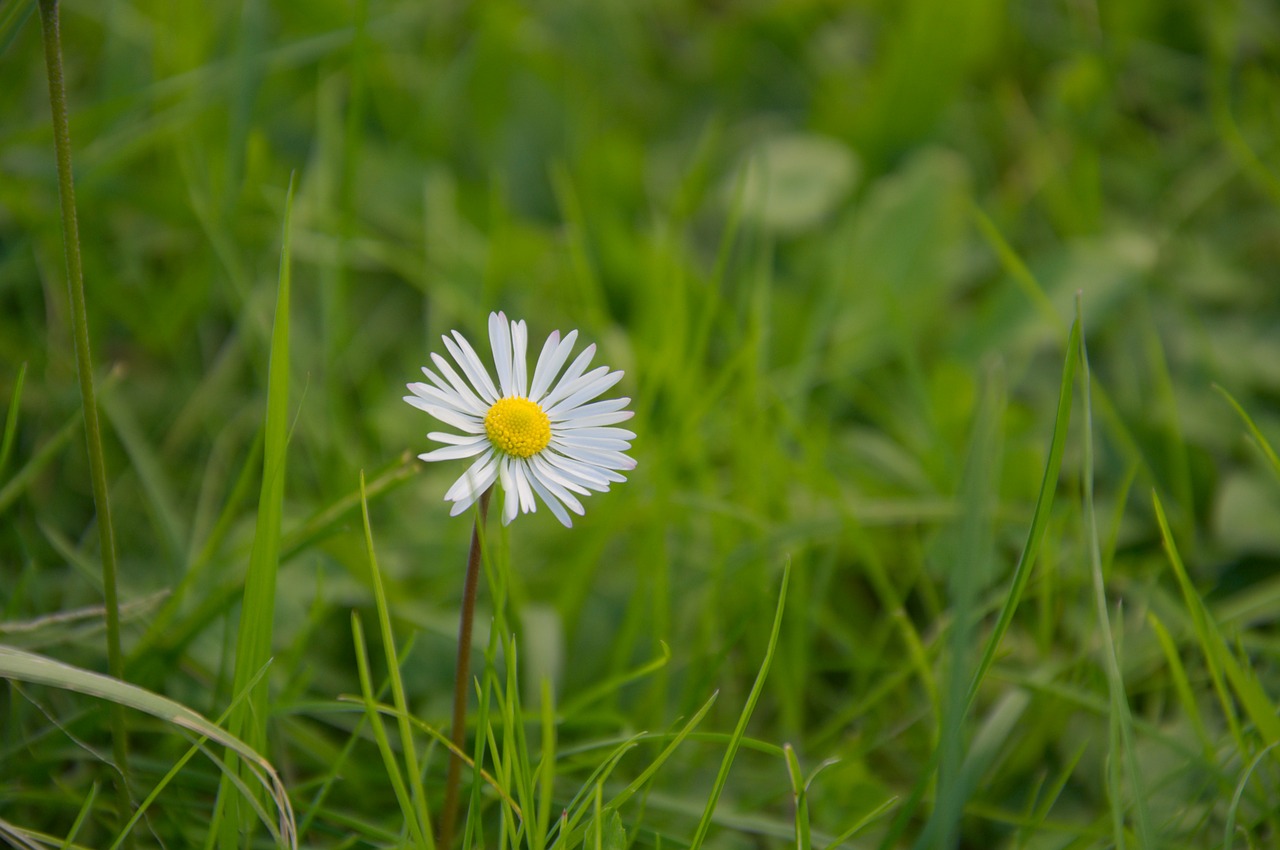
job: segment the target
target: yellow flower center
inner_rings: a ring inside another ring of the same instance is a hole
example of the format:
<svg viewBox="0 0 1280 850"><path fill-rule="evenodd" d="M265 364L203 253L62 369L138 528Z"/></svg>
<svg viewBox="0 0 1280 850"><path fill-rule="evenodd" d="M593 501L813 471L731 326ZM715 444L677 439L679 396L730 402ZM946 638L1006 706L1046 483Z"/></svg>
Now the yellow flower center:
<svg viewBox="0 0 1280 850"><path fill-rule="evenodd" d="M531 457L546 448L551 438L550 420L540 406L527 398L513 396L500 399L490 408L485 417L484 424L489 440L498 448L507 454L522 458Z"/></svg>

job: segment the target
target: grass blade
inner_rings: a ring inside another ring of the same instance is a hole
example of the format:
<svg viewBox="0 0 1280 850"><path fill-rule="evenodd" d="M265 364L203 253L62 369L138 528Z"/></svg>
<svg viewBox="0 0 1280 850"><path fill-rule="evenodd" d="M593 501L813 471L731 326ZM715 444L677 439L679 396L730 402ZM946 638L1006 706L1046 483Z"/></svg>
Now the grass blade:
<svg viewBox="0 0 1280 850"><path fill-rule="evenodd" d="M1259 683L1256 673L1251 667L1242 664L1230 650L1228 644L1203 600L1192 584L1173 540L1163 506L1157 495L1153 494L1154 507L1165 548L1192 618L1193 627L1211 672L1216 681L1223 672L1240 703L1262 737L1264 746L1271 747L1280 741L1280 718L1276 713L1276 707ZM1230 699L1220 690L1219 695L1229 712Z"/></svg>
<svg viewBox="0 0 1280 850"><path fill-rule="evenodd" d="M701 819L690 844L689 850L697 850L705 840L711 824L719 798L727 781L729 773L751 716L762 692L777 644L782 622L790 573L790 563L784 567L778 603L767 649L759 671L730 740Z"/></svg>
<svg viewBox="0 0 1280 850"><path fill-rule="evenodd" d="M82 421L82 417L78 411L43 445L35 453L0 491L0 513L4 512L24 491L34 480L63 450L74 436Z"/></svg>
<svg viewBox="0 0 1280 850"><path fill-rule="evenodd" d="M1138 845L1146 849L1153 846L1147 801L1137 763L1133 740L1133 720L1129 706L1107 605L1093 487L1094 464L1092 430L1093 426L1091 399L1090 372L1082 327L1078 342L1082 388L1084 446L1082 464L1084 491L1083 506L1096 613L1101 631L1101 642L1110 702L1110 718L1113 744L1118 745L1120 753L1112 752L1109 780L1114 819L1114 841L1118 850L1125 848L1123 798L1120 787L1120 766L1122 762L1131 784ZM1081 298L1077 295L1077 324L1081 324Z"/></svg>
<svg viewBox="0 0 1280 850"><path fill-rule="evenodd" d="M270 347L264 439L263 473L254 538L245 585L235 652L233 693L240 693L271 655L283 507L288 415L291 223L295 185L291 177L284 216L277 300ZM258 749L266 743L266 725L271 713L265 680L250 690L244 703L231 713L229 729ZM236 813L236 798L228 798L227 817L219 818L219 845L226 850L244 846L238 833L248 819ZM225 773L218 794L225 796L231 785Z"/></svg>
<svg viewBox="0 0 1280 850"><path fill-rule="evenodd" d="M1274 473L1280 478L1280 457L1269 443L1251 417L1230 393L1219 385L1214 384L1214 388L1227 400L1244 422L1254 440L1268 461Z"/></svg>
<svg viewBox="0 0 1280 850"><path fill-rule="evenodd" d="M383 760L386 771L407 826L418 846L427 848L429 840L416 813L417 809L409 791L406 787L375 701L364 635L358 613L353 611L351 618L357 665L366 714Z"/></svg>
<svg viewBox="0 0 1280 850"><path fill-rule="evenodd" d="M422 783L408 707L396 650L389 611L374 548L366 498L364 475L361 471L360 480L362 517L370 575L388 670L392 696L398 719L402 750L414 808L414 817L421 833L426 839L425 847L434 848L434 842L425 793ZM371 690L368 699L372 698Z"/></svg>
<svg viewBox="0 0 1280 850"><path fill-rule="evenodd" d="M1046 465L1027 538L1014 571L1010 591L1002 607L970 685L966 705L971 706L982 681L993 662L1001 641L1008 629L1029 581L1035 558L1043 541L1059 479L1070 418L1071 400L1081 323L1077 320L1072 325L1069 337L1048 461Z"/></svg>
<svg viewBox="0 0 1280 850"><path fill-rule="evenodd" d="M69 665L59 661L8 647L0 646L0 677L55 687L110 701L117 705L146 713L222 745L251 767L251 777L271 798L277 807L278 825L267 824L278 841L291 848L296 847L296 825L286 789L272 765L247 743L180 703L115 678Z"/></svg>
<svg viewBox="0 0 1280 850"><path fill-rule="evenodd" d="M23 387L27 370L27 365L25 361L19 369L6 416L3 435L0 439L0 476L2 476L12 451L14 442Z"/></svg>

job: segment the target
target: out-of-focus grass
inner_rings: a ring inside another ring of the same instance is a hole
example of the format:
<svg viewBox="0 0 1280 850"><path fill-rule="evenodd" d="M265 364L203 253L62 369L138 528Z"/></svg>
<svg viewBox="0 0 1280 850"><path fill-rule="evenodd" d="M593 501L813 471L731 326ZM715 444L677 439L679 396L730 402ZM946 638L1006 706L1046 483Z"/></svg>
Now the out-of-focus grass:
<svg viewBox="0 0 1280 850"><path fill-rule="evenodd" d="M456 605L470 524L449 518L439 498L460 470L400 461L433 426L399 399L442 332L455 327L479 340L490 308L528 319L533 337L576 326L622 369L636 408L638 470L567 532L543 511L496 532L480 625L491 620L474 749L527 821L484 781L471 797L469 829L484 846L683 846L695 838L727 747L741 746L705 831L708 846L978 847L1267 846L1277 839L1274 710L1280 695L1280 485L1271 466L1280 425L1276 83L1280 17L1273 4L1059 3L405 3L66 3L62 17L91 331L101 371L130 681L214 718L235 698L237 623L258 520L269 356L289 174L295 172L287 450L268 687L265 750L290 790L306 847L401 846L410 835L360 699L350 611L377 620L358 492L363 469L390 620L369 639L367 698L381 700L387 657L403 658L399 689L417 720L436 730L448 718ZM19 0L0 8L0 390L15 409L0 446L0 641L84 668L103 669L95 527L79 424L39 33ZM7 824L98 847L114 838L113 812L92 789L109 774L99 704L53 687L0 691ZM201 847L213 820L219 768L193 759L148 809L139 841ZM189 749L190 741L134 715L134 788L153 788ZM1069 328L1080 293L1093 414L1060 391L1079 367ZM425 797L438 806L445 754L419 750ZM791 581L775 646L769 630L786 561ZM751 687L768 649L772 671L758 695Z"/></svg>

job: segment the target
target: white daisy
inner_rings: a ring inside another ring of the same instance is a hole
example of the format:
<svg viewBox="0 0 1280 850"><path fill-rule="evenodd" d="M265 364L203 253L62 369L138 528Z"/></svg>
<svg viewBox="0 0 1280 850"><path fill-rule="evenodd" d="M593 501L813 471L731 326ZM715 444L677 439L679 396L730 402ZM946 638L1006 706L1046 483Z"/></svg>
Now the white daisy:
<svg viewBox="0 0 1280 850"><path fill-rule="evenodd" d="M418 456L425 461L478 457L444 496L455 516L465 511L497 480L506 494L502 521L507 525L518 513L536 511L535 492L564 526L572 525L567 509L581 516L585 510L576 495L608 491L610 483L626 480L617 470L633 470L636 461L624 454L636 434L613 426L634 416L625 408L630 398L591 401L619 382L624 373L602 366L586 371L597 347L589 344L560 375L578 335L575 329L562 338L553 331L542 348L530 382L527 369L527 331L524 321L509 321L502 312L489 315L489 335L498 377L497 386L468 341L456 330L442 337L445 347L465 376L465 381L442 355L430 354L438 372L422 367L429 383L410 383L405 401L464 433L431 432L428 437L447 446Z"/></svg>

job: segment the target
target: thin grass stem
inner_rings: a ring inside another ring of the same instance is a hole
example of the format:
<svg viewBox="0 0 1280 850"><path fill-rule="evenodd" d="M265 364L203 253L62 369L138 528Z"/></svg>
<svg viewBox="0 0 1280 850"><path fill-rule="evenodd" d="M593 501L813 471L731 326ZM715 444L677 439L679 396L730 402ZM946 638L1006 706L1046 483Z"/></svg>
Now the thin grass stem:
<svg viewBox="0 0 1280 850"><path fill-rule="evenodd" d="M457 751L463 751L466 743L466 714L469 692L472 629L481 567L482 541L492 488L481 494L478 504L479 511L474 524L468 559L460 617L451 733L450 737ZM447 774L438 845L445 850L451 846L456 823L462 762L457 753L451 751Z"/></svg>
<svg viewBox="0 0 1280 850"><path fill-rule="evenodd" d="M112 521L98 407L95 392L74 189L67 102L62 60L58 6L57 0L39 0L52 120L74 341L84 419L92 490L98 526L104 594L108 671L113 678L123 679L124 665L121 647L115 535ZM114 703L111 712L113 756L119 774L119 811L122 821L128 819L130 810L127 727L124 707Z"/></svg>

